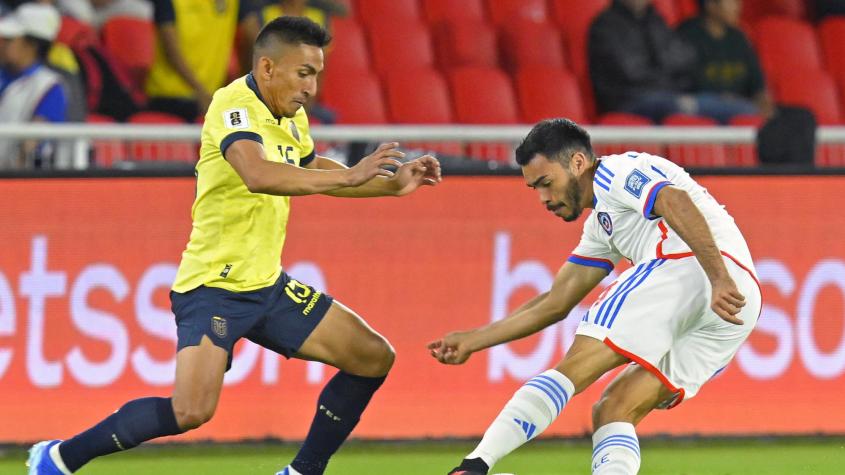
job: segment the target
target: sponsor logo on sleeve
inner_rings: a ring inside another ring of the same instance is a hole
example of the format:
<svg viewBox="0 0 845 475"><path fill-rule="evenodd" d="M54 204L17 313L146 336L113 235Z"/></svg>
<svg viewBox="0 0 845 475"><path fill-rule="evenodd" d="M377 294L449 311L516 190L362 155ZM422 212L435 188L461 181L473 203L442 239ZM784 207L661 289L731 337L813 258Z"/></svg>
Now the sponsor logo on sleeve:
<svg viewBox="0 0 845 475"><path fill-rule="evenodd" d="M624 188L632 195L639 199L646 184L647 184L652 180L642 172L635 168L627 177L625 180L625 184Z"/></svg>
<svg viewBox="0 0 845 475"><path fill-rule="evenodd" d="M226 110L223 114L224 123L227 129L245 129L249 128L249 119L245 108L238 108L236 109L232 109Z"/></svg>

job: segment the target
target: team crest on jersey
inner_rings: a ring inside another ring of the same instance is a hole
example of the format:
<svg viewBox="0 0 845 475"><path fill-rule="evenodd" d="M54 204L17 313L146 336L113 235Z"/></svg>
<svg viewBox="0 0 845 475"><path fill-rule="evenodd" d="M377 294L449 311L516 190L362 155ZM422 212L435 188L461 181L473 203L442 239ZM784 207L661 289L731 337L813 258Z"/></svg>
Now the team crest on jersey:
<svg viewBox="0 0 845 475"><path fill-rule="evenodd" d="M646 184L652 180L638 169L634 169L627 177L625 180L625 184L624 188L632 195L639 199Z"/></svg>
<svg viewBox="0 0 845 475"><path fill-rule="evenodd" d="M221 338L225 338L227 334L227 323L224 317L217 316L213 316L211 320L212 332L213 330L214 334Z"/></svg>
<svg viewBox="0 0 845 475"><path fill-rule="evenodd" d="M223 117L225 126L230 129L245 129L249 128L249 119L245 108L239 108L235 109L230 109L223 112Z"/></svg>
<svg viewBox="0 0 845 475"><path fill-rule="evenodd" d="M612 221L608 213L604 212L600 212L597 214L597 218L601 226L608 235L612 235L613 228Z"/></svg>

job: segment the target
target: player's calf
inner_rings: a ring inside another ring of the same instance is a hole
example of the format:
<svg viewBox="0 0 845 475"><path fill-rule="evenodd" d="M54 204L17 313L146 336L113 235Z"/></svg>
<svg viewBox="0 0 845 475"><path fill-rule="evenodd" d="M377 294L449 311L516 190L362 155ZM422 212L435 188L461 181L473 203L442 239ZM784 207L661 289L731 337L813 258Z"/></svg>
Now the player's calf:
<svg viewBox="0 0 845 475"><path fill-rule="evenodd" d="M568 377L556 370L550 369L529 380L517 390L485 433L479 444L452 473L485 473L501 458L541 433L556 419L575 392L575 387Z"/></svg>

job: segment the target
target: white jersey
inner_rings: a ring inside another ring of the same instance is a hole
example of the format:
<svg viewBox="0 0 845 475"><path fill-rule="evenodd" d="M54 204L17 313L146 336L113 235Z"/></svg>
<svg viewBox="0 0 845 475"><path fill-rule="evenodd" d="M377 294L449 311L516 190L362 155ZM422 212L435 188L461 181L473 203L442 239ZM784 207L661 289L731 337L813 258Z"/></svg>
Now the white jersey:
<svg viewBox="0 0 845 475"><path fill-rule="evenodd" d="M594 209L585 222L581 241L567 260L578 264L611 269L623 257L636 264L658 259L669 259L693 256L690 248L660 217L652 214L657 193L661 188L670 185L686 191L705 218L720 251L754 273L753 263L746 242L731 216L702 186L697 183L679 166L666 159L645 153L629 152L624 154L601 157L593 182L594 198Z"/></svg>

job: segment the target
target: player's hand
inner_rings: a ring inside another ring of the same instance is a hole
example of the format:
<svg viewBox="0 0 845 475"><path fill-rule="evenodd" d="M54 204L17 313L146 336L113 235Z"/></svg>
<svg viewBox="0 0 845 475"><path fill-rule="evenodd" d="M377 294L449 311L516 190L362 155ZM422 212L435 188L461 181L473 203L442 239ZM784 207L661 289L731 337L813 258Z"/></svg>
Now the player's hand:
<svg viewBox="0 0 845 475"><path fill-rule="evenodd" d="M431 356L438 360L440 363L456 365L462 364L467 361L473 352L469 344L469 337L472 332L452 332L440 339L430 343L427 346L430 351Z"/></svg>
<svg viewBox="0 0 845 475"><path fill-rule="evenodd" d="M719 317L728 322L738 325L745 323L737 316L746 303L745 297L739 291L735 283L729 276L725 278L712 282L712 297L711 308Z"/></svg>
<svg viewBox="0 0 845 475"><path fill-rule="evenodd" d="M411 193L421 186L434 186L442 181L440 162L435 157L428 155L424 155L414 160L404 163L397 171L395 175L392 179L397 187L396 196L402 196Z"/></svg>
<svg viewBox="0 0 845 475"><path fill-rule="evenodd" d="M400 145L395 142L382 144L371 154L363 158L354 166L347 170L348 182L347 186L359 186L378 176L389 178L394 176L393 172L384 167L390 166L401 167L402 163L396 159L404 157L404 153L396 148Z"/></svg>

